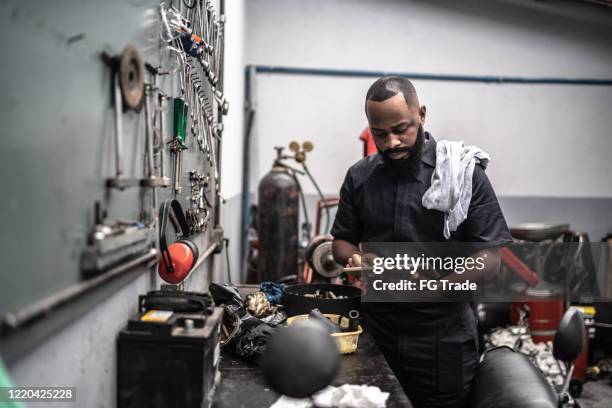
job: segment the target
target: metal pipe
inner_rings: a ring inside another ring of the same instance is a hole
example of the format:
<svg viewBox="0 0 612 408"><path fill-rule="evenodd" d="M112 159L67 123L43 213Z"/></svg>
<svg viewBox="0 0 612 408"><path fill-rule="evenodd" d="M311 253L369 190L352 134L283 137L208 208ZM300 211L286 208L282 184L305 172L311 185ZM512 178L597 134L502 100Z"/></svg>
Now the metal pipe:
<svg viewBox="0 0 612 408"><path fill-rule="evenodd" d="M368 271L372 271L374 267L370 266L358 266L356 267L346 267L342 268L343 272L348 273L363 272Z"/></svg>
<svg viewBox="0 0 612 408"><path fill-rule="evenodd" d="M164 136L164 122L163 118L164 114L163 109L163 102L164 98L160 93L159 98L159 124L160 128L159 135L160 147L159 151L160 157L160 170L162 179L165 179L164 154L164 151L166 147Z"/></svg>
<svg viewBox="0 0 612 408"><path fill-rule="evenodd" d="M183 280L179 285L183 285L191 276L194 271L198 269L201 264L213 254L218 247L218 243L212 243L204 252L199 258L198 256L198 260L191 269L189 273Z"/></svg>
<svg viewBox="0 0 612 408"><path fill-rule="evenodd" d="M115 153L116 175L117 179L123 175L122 146L122 107L122 97L119 84L119 74L114 74L113 82L114 84L113 91L115 115Z"/></svg>
<svg viewBox="0 0 612 408"><path fill-rule="evenodd" d="M255 66L247 66L245 70L245 99L244 108L246 120L245 122L243 140L243 165L242 172L243 174L242 185L241 233L240 274L247 270L249 242L248 241L248 231L250 223L250 144L252 125L255 113L252 100L253 86L252 81L255 74Z"/></svg>
<svg viewBox="0 0 612 408"><path fill-rule="evenodd" d="M151 88L149 85L145 84L144 100L145 130L146 153L147 165L147 177L150 179L154 177L154 164L153 141L151 135L151 126L152 128L151 120L150 97Z"/></svg>
<svg viewBox="0 0 612 408"><path fill-rule="evenodd" d="M255 73L304 75L327 76L358 77L398 76L415 79L442 81L471 82L496 83L535 84L578 85L612 86L612 79L578 78L542 77L488 76L442 74L407 72L353 70L318 68L286 67L275 66L255 65ZM251 66L246 67L247 71Z"/></svg>
<svg viewBox="0 0 612 408"><path fill-rule="evenodd" d="M192 268L190 274L184 279L186 280L188 279L192 272L196 270L210 255L214 253L218 246L218 243L213 243L208 247L202 255L201 257L198 257L198 261L196 262Z"/></svg>
<svg viewBox="0 0 612 408"><path fill-rule="evenodd" d="M59 307L64 305L103 284L131 270L136 266L154 261L157 262L157 250L151 249L148 253L127 262L109 270L105 273L89 280L73 285L61 291L47 297L35 303L16 311L5 314L0 324L0 333L4 336L6 332L13 331L44 317Z"/></svg>

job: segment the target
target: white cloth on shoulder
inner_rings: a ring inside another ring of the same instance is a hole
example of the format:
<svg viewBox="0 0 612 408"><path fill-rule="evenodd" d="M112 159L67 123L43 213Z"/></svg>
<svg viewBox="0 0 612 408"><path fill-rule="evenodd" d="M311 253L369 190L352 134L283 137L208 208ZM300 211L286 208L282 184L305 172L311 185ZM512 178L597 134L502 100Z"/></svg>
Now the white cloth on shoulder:
<svg viewBox="0 0 612 408"><path fill-rule="evenodd" d="M472 178L475 164L480 163L485 169L490 159L490 155L476 146L466 145L461 141L457 142L444 140L437 142L436 150L436 162L435 169L432 175L431 185L423 195L422 204L428 209L438 210L444 213L444 227L443 234L446 239L450 238L450 233L456 231L458 227L467 217L472 195Z"/></svg>

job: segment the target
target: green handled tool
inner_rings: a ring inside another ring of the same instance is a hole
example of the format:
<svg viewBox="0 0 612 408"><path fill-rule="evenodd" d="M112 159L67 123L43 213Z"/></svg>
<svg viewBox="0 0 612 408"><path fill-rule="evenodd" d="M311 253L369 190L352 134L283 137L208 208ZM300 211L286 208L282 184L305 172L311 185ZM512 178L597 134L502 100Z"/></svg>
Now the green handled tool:
<svg viewBox="0 0 612 408"><path fill-rule="evenodd" d="M174 132L174 136L180 143L182 148L186 149L185 141L186 137L187 115L188 107L184 100L180 98L175 98L173 104L174 120L174 124L173 128Z"/></svg>

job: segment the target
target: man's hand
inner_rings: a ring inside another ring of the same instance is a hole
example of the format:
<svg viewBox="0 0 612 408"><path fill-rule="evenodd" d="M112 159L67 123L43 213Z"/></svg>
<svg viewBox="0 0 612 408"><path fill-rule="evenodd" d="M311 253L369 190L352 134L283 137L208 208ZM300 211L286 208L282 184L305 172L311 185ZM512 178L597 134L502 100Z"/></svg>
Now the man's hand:
<svg viewBox="0 0 612 408"><path fill-rule="evenodd" d="M368 265L372 265L372 259L376 256L372 254L363 254L361 245L357 246L347 241L336 239L333 242L333 251L336 262L347 267L361 268ZM349 272L346 273L356 278L360 278L362 271L360 270Z"/></svg>
<svg viewBox="0 0 612 408"><path fill-rule="evenodd" d="M346 266L360 269L353 271L346 271L346 273L360 280L362 272L372 270L374 260L378 255L371 253L364 253L361 244L358 247L359 252L354 253L348 258Z"/></svg>
<svg viewBox="0 0 612 408"><path fill-rule="evenodd" d="M361 267L362 265L362 257L360 253L355 253L348 258L346 266L349 267Z"/></svg>

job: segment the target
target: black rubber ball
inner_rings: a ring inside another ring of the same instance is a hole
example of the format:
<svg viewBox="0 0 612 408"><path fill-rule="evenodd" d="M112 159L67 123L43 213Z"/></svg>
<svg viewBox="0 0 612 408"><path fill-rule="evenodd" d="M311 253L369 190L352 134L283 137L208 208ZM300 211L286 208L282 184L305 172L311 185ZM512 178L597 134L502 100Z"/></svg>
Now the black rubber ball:
<svg viewBox="0 0 612 408"><path fill-rule="evenodd" d="M261 360L261 366L266 380L272 389L282 394L295 398L304 398L309 396L331 384L338 370L340 360L340 356L336 342L320 323L312 321L302 321L278 330L271 339Z"/></svg>

